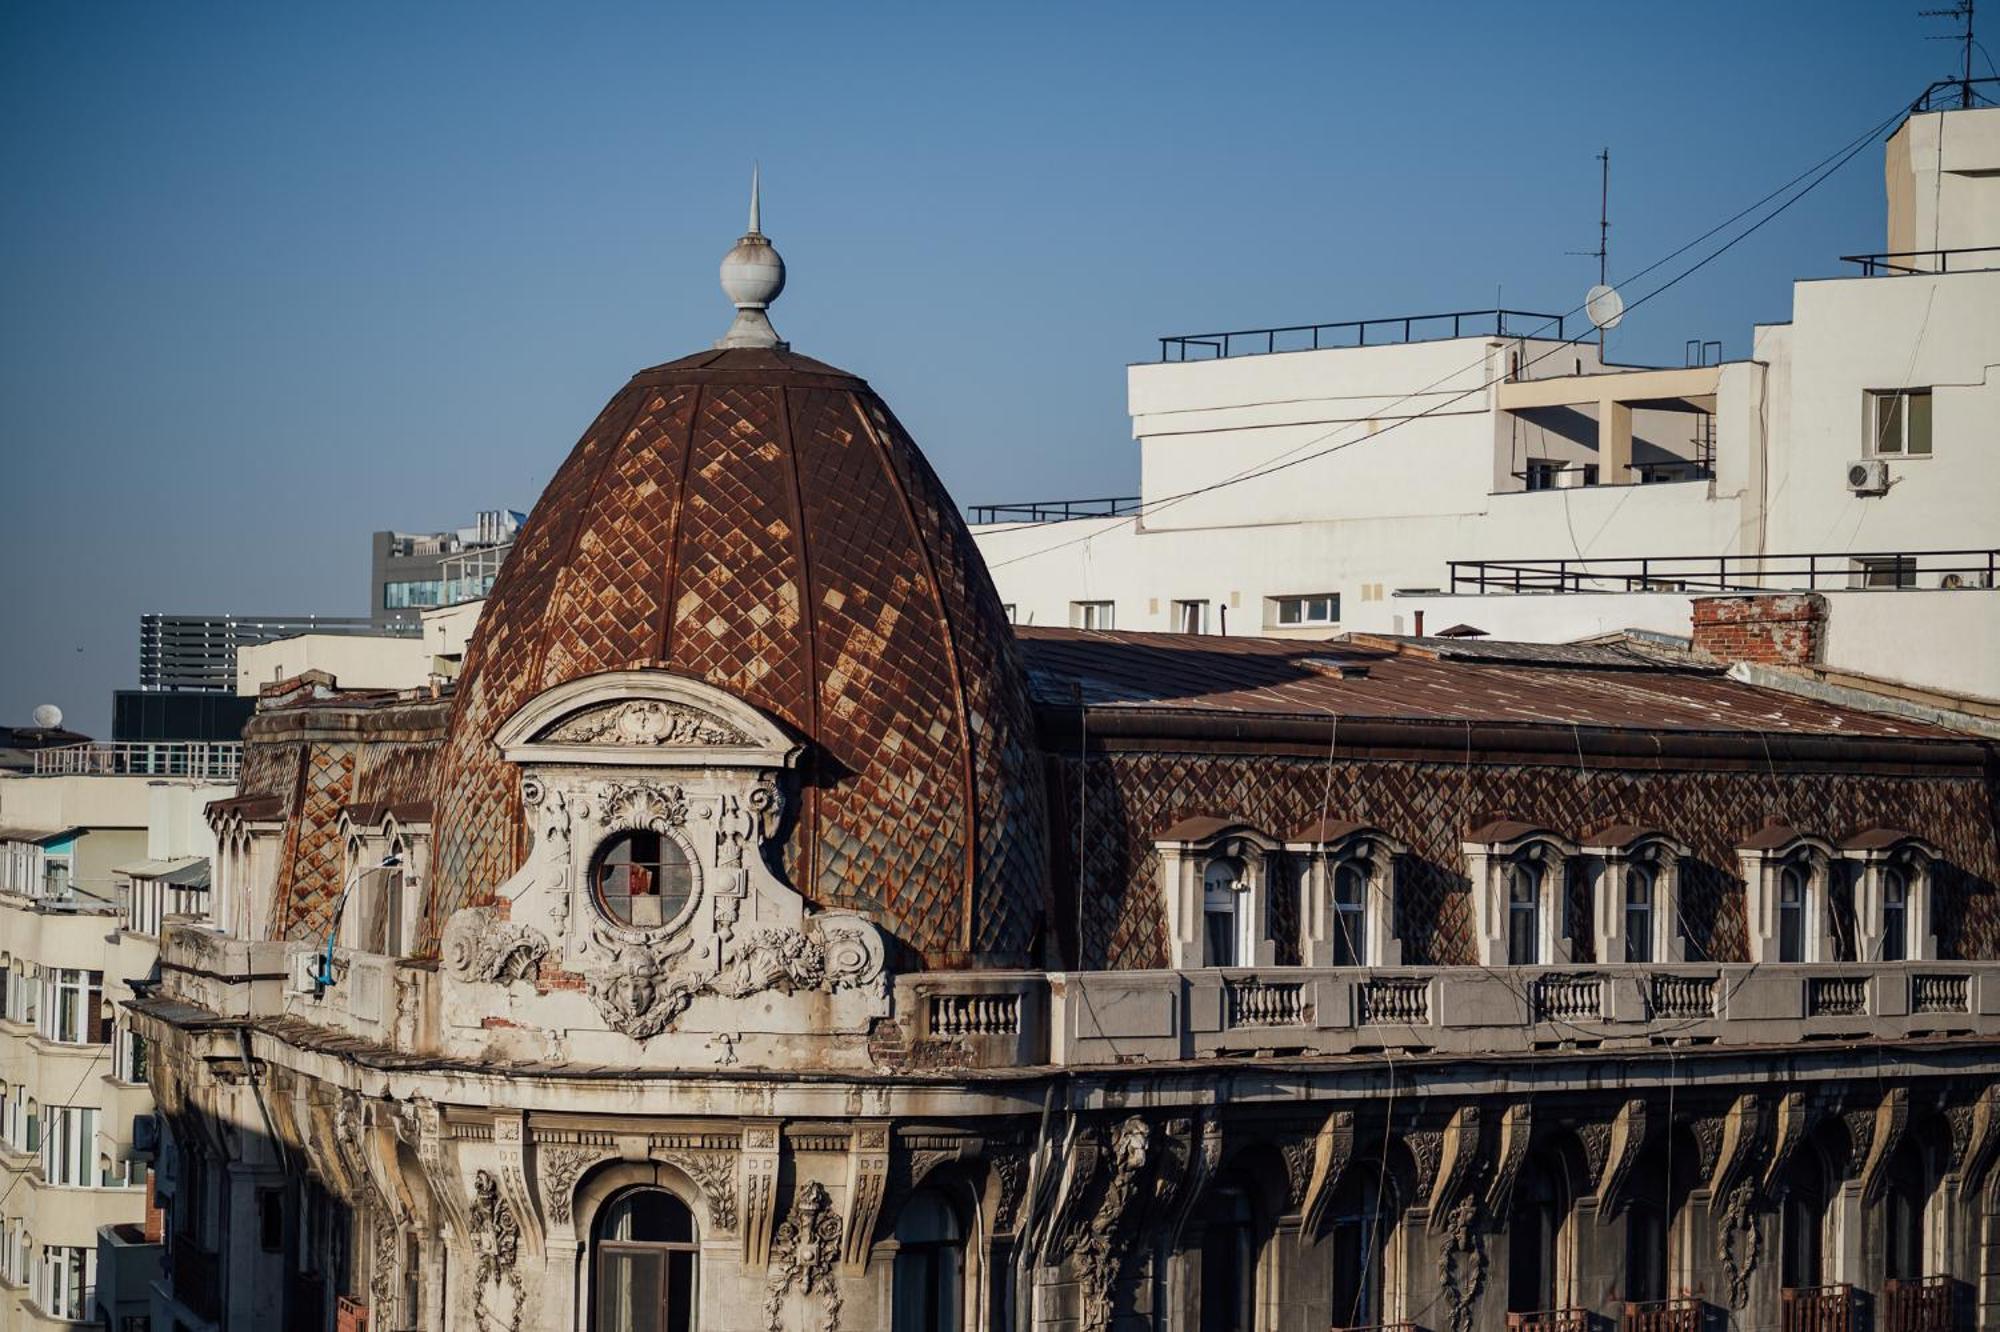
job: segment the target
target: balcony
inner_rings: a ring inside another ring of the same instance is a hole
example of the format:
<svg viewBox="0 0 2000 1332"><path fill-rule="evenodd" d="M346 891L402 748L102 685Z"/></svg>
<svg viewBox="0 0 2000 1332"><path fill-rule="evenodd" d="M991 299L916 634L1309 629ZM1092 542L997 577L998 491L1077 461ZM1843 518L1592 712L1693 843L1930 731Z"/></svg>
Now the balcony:
<svg viewBox="0 0 2000 1332"><path fill-rule="evenodd" d="M1700 1299L1684 1296L1678 1298L1648 1302L1628 1302L1623 1307L1622 1332L1703 1332L1709 1317L1709 1308Z"/></svg>
<svg viewBox="0 0 2000 1332"><path fill-rule="evenodd" d="M1002 524L1039 524L1085 518L1106 518L1136 514L1141 508L1142 497L1133 495L1082 499L1063 499L977 505L968 507L969 523L976 526Z"/></svg>
<svg viewBox="0 0 2000 1332"><path fill-rule="evenodd" d="M1882 1332L1962 1332L1972 1326L1971 1288L1949 1276L1930 1276L1911 1281L1888 1280L1879 1304Z"/></svg>
<svg viewBox="0 0 2000 1332"><path fill-rule="evenodd" d="M219 1258L196 1241L184 1235L176 1235L168 1247L172 1287L175 1297L198 1317L207 1322L218 1322L221 1317L222 1270Z"/></svg>
<svg viewBox="0 0 2000 1332"><path fill-rule="evenodd" d="M238 781L242 749L240 742L171 742L93 742L34 751L34 776L124 776L181 777L225 783Z"/></svg>
<svg viewBox="0 0 2000 1332"><path fill-rule="evenodd" d="M1576 1307L1558 1309L1532 1312L1509 1312L1506 1316L1507 1332L1593 1332L1591 1311Z"/></svg>
<svg viewBox="0 0 2000 1332"><path fill-rule="evenodd" d="M1167 336L1160 338L1162 362L1179 362L1298 351L1389 345L1470 337L1565 339L1569 316L1495 308L1491 309Z"/></svg>
<svg viewBox="0 0 2000 1332"><path fill-rule="evenodd" d="M1858 1301L1853 1287L1848 1282L1822 1286L1805 1288L1787 1288L1782 1291L1781 1320L1782 1332L1858 1332Z"/></svg>
<svg viewBox="0 0 2000 1332"><path fill-rule="evenodd" d="M1830 552L1749 555L1670 555L1634 557L1479 560L1449 561L1451 594L1658 592L1714 593L1907 588L1991 588L2000 585L2000 549Z"/></svg>

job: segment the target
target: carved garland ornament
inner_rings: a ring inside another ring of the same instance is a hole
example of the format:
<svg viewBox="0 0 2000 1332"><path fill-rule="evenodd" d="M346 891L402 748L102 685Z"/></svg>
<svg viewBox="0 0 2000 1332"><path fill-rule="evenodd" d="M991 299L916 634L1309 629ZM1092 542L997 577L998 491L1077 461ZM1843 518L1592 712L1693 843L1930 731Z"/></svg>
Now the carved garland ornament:
<svg viewBox="0 0 2000 1332"><path fill-rule="evenodd" d="M535 981L550 947L547 937L527 924L501 920L493 907L472 907L452 914L441 939L445 964L458 979L505 984L517 980Z"/></svg>
<svg viewBox="0 0 2000 1332"><path fill-rule="evenodd" d="M500 1194L498 1179L483 1168L475 1173L472 1201L468 1217L468 1228L476 1260L473 1315L475 1325L483 1332L490 1328L506 1327L507 1332L520 1332L525 1301L522 1279L517 1269L521 1234L519 1222L507 1201ZM487 1302L488 1292L495 1286L503 1286L511 1293L511 1311L504 1323Z"/></svg>
<svg viewBox="0 0 2000 1332"><path fill-rule="evenodd" d="M610 744L632 746L742 746L752 743L749 737L715 716L687 706L658 700L635 700L614 706L588 711L564 720L543 737L549 742L579 744Z"/></svg>
<svg viewBox="0 0 2000 1332"><path fill-rule="evenodd" d="M572 1223L574 1192L577 1180L590 1162L603 1154L596 1149L581 1147L557 1147L538 1151L538 1172L541 1181L544 1207L552 1222L566 1226Z"/></svg>
<svg viewBox="0 0 2000 1332"><path fill-rule="evenodd" d="M792 1209L778 1229L771 1255L775 1268L768 1283L765 1310L768 1332L782 1332L784 1299L796 1287L804 1296L819 1293L825 1315L824 1332L838 1332L843 1300L832 1272L841 1247L842 1224L824 1187L814 1180L800 1188Z"/></svg>

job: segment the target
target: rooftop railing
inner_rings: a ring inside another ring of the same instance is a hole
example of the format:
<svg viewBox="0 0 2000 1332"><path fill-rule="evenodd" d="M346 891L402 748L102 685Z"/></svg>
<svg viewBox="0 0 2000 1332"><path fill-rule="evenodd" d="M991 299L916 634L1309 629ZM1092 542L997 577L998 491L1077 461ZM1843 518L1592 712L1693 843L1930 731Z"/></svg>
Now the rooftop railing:
<svg viewBox="0 0 2000 1332"><path fill-rule="evenodd" d="M1453 593L1730 592L1872 588L1991 588L2000 585L2000 549L1828 552L1751 555L1612 557L1450 561L1450 589Z"/></svg>
<svg viewBox="0 0 2000 1332"><path fill-rule="evenodd" d="M1841 262L1860 265L1863 277L1894 275L1933 275L2000 269L2000 245L1841 256Z"/></svg>
<svg viewBox="0 0 2000 1332"><path fill-rule="evenodd" d="M33 776L62 776L69 775L182 777L221 782L236 782L241 771L242 743L175 741L171 742L94 742L34 751Z"/></svg>
<svg viewBox="0 0 2000 1332"><path fill-rule="evenodd" d="M1116 496L1085 499L1066 499L968 506L969 520L972 525L1007 523L1046 523L1082 518L1099 518L1124 516L1139 512L1142 496Z"/></svg>
<svg viewBox="0 0 2000 1332"><path fill-rule="evenodd" d="M1160 338L1162 363L1215 359L1280 352L1398 344L1475 336L1564 339L1569 316L1498 308L1490 309L1168 336Z"/></svg>

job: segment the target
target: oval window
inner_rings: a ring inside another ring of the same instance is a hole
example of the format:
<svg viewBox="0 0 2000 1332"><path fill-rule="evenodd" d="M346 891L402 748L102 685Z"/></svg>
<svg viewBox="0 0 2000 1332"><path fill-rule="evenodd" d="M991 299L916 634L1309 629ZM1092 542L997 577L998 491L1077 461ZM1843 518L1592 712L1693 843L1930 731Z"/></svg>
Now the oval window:
<svg viewBox="0 0 2000 1332"><path fill-rule="evenodd" d="M676 839L654 831L639 830L622 833L607 841L597 855L592 875L593 889L600 909L613 920L639 929L657 928L675 922L688 907L695 884L695 868Z"/></svg>

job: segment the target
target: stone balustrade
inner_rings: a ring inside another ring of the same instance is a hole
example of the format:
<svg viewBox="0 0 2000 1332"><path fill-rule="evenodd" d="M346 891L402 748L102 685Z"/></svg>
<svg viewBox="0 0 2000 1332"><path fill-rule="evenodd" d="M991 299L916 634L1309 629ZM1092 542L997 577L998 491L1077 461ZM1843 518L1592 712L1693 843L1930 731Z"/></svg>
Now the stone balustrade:
<svg viewBox="0 0 2000 1332"><path fill-rule="evenodd" d="M1331 969L1285 968L1070 972L919 972L894 978L893 1016L863 1057L878 1063L986 1070L1127 1065L1239 1054L1500 1054L1559 1048L1636 1049L1663 1045L1722 1046L1967 1034L2000 1035L2000 962L1918 961L1856 964L1672 964L1580 967ZM310 945L235 941L198 926L169 926L160 945L170 993L224 1017L282 1014L340 1034L424 1055L438 1051L434 1011L436 964L336 950L334 984L317 993L308 981L319 960ZM659 1048L659 1068L673 1063Z"/></svg>

